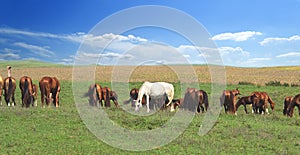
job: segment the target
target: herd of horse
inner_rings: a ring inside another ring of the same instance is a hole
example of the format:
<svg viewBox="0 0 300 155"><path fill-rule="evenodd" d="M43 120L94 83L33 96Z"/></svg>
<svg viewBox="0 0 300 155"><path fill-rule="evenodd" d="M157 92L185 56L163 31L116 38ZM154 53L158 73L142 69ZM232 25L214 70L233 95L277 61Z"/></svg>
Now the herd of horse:
<svg viewBox="0 0 300 155"><path fill-rule="evenodd" d="M165 82L153 82L155 83L145 81L140 88L132 88L129 94L129 99L123 102L125 104L131 103L132 107L134 107L137 112L143 105L147 107L147 113L152 109L166 109L168 106L173 112L177 107L195 112L202 113L209 110L208 96L206 91L193 88L187 88L183 98L174 99L174 87L172 84ZM234 90L224 90L220 98L220 105L224 107L225 113L236 114L239 107L243 104L245 113L248 113L246 105L252 105L252 113L262 114L267 113L268 115L268 105L270 104L271 109L274 110L275 104L267 92L252 92L249 96L239 97L237 96L241 94L238 88ZM89 104L92 106L97 106L99 104L105 107L110 107L110 101L112 100L116 107L119 107L117 92L111 90L109 87L103 87L99 84L95 83L89 86L87 93L84 94L85 97L89 97ZM59 107L59 94L61 89L59 80L55 77L44 76L39 82L39 87L41 95L41 103L42 107L45 107L44 102L48 107L52 101L55 107ZM22 107L37 106L38 87L33 83L31 78L27 76L22 76L19 81L19 87L21 91ZM12 77L6 77L4 80L0 75L0 103L2 106L2 88L4 91L4 96L7 106L16 106L15 98L16 80ZM286 97L284 101L283 114L292 117L294 112L294 108L297 107L300 116L300 94L293 97L291 96Z"/></svg>
<svg viewBox="0 0 300 155"><path fill-rule="evenodd" d="M202 113L209 110L209 104L207 92L203 90L199 90L195 88L187 88L183 98L174 99L174 88L172 84L164 82L158 82L152 83L147 81L142 84L141 88L132 88L129 93L129 99L123 102L125 104L131 103L131 106L136 108L135 109L137 112L143 105L147 107L147 112L158 107L163 109L170 107L172 113L177 107L184 109L195 112ZM259 114L269 113L268 108L270 103L270 106L273 111L275 107L275 103L271 98L266 92L252 92L249 96L237 97L241 94L238 88L234 90L224 90L220 98L220 105L224 107L225 113L234 114L236 115L238 109L242 104L244 107L244 111L248 114L246 105L250 105L252 108L252 113ZM88 93L85 94L85 96L89 96L89 104L95 106L98 101L102 106L106 106L112 99L118 108L117 96L114 91L105 95L103 92L107 87L103 88L98 84L92 84L89 88ZM297 106L300 116L300 94L293 97L287 97L284 102L283 114L292 117L295 106ZM102 101L105 101L105 104L102 104Z"/></svg>
<svg viewBox="0 0 300 155"><path fill-rule="evenodd" d="M55 77L51 77L45 76L39 81L39 86L41 94L41 97L42 107L46 107L44 105L45 101L47 106L50 106L50 102L51 102L57 107L59 106L59 102L60 84L59 80ZM35 106L37 106L38 87L33 83L31 78L27 76L24 76L20 78L19 83L19 87L21 91L22 107L30 107L30 105ZM6 77L4 80L0 75L0 103L2 106L2 93L4 89L4 96L7 106L14 106L16 105L15 98L15 92L17 85L17 83L14 77Z"/></svg>

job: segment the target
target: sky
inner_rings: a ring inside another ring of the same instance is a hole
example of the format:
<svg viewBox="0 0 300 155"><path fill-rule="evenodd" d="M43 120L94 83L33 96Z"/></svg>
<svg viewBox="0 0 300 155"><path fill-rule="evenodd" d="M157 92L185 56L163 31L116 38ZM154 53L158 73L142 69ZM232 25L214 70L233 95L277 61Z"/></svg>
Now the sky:
<svg viewBox="0 0 300 155"><path fill-rule="evenodd" d="M88 63L95 63L104 65L129 64L133 62L142 63L154 63L158 64L169 63L175 63L206 64L213 60L211 53L218 52L224 65L228 66L249 67L282 66L300 66L300 0L253 0L249 1L243 0L190 0L186 1L178 0L146 0L109 0L91 0L87 1L67 0L62 1L54 0L0 0L0 60L35 60L70 65L77 61ZM137 11L133 14L120 18L110 25L104 22L112 20L114 16L126 14L126 10L146 5L162 6L179 12L166 15L164 11L150 10L150 14L145 15L145 11ZM191 38L200 39L206 39L215 44L215 48L209 47L204 44L195 44ZM184 14L198 22L201 26L190 28L191 23L179 15ZM128 28L121 32L115 31L134 23L148 23L140 26ZM198 30L206 30L203 36L197 34ZM150 25L156 19L161 19L159 24ZM193 36L188 37L181 32L182 29ZM210 36L206 38L206 32ZM170 24L170 26L161 26Z"/></svg>

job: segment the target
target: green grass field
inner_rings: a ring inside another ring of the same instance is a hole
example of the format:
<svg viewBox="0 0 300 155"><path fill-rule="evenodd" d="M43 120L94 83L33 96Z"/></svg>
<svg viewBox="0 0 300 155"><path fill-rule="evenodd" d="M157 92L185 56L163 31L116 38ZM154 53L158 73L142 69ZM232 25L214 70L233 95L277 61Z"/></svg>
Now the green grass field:
<svg viewBox="0 0 300 155"><path fill-rule="evenodd" d="M262 154L296 154L300 148L300 134L299 130L300 120L299 116L288 118L282 115L282 107L283 97L300 91L300 88L280 87L270 87L238 86L243 94L249 94L252 90L263 91L267 91L276 103L276 107L275 111L268 115L260 115L244 114L243 108L239 108L238 112L238 116L228 115L224 114L223 110L214 127L209 133L203 136L198 136L198 131L203 119L204 114L197 114L188 128L182 134L169 144L146 152L144 153L159 154L227 154L231 153ZM44 108L38 107L26 109L20 107L20 93L17 88L16 96L18 105L14 108L5 106L1 106L0 111L0 135L1 139L0 144L0 154L38 154L42 153L49 154L96 154L143 153L139 152L124 151L110 146L95 137L85 126L80 118L75 106L71 90L72 83L67 81L62 81L61 102L61 107L57 108ZM132 130L146 130L153 129L160 126L166 122L170 116L170 112L160 112L160 115L151 116L140 118L133 116L119 109L112 107L106 111L114 121ZM209 93L209 85L200 86ZM228 88L235 88L237 85L232 85Z"/></svg>
<svg viewBox="0 0 300 155"><path fill-rule="evenodd" d="M16 94L17 107L7 107L3 99L3 104L0 108L0 154L298 154L300 149L300 118L297 114L299 110L295 110L295 115L292 119L282 115L283 101L284 97L299 94L300 87L282 87L266 86L244 85L228 85L226 89L234 89L238 87L243 96L249 95L252 91L267 91L276 104L275 110L268 115L263 115L245 114L242 107L239 108L237 116L225 114L223 108L216 123L209 133L203 136L199 136L198 132L205 114L196 114L189 126L186 130L173 141L164 146L158 146L151 150L145 152L133 151L127 151L115 148L103 142L90 132L81 119L75 105L72 90L72 82L63 80L61 81L60 108L41 108L40 95L38 98L38 107L33 107L26 109L21 107L20 91L17 87ZM152 130L163 125L174 115L166 110L150 116L139 117L116 108L112 104L112 108L105 109L108 115L115 123L131 130ZM200 84L200 88L205 90L210 94L210 84ZM180 97L179 86L178 82L174 84L176 90L175 95L176 98ZM127 98L127 94L120 94L120 104ZM130 83L130 87L137 87L142 83ZM98 82L104 85L108 85L110 83ZM33 80L36 85L38 80Z"/></svg>

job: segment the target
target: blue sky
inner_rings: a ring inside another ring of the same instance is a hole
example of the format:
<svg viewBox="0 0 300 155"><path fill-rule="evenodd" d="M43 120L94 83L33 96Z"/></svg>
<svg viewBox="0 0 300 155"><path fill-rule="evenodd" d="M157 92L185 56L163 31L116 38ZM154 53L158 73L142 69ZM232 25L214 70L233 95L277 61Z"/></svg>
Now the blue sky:
<svg viewBox="0 0 300 155"><path fill-rule="evenodd" d="M83 40L94 39L105 41L113 38L114 42L102 53L82 53L90 59L89 62L95 62L100 56L104 60L99 64L112 64L121 58L129 59L134 56L135 52L123 53L137 44L142 44L138 49L142 51L152 52L150 49L144 48L143 44L158 43L161 45L154 45L152 50L166 50L165 45L175 50L190 63L197 64L206 64L205 55L200 53L194 49L204 50L208 47L192 47L192 44L185 38L170 30L157 27L150 27L134 28L121 34L110 33L95 35L88 35L98 23L109 17L119 11L132 7L144 5L158 5L170 7L186 13L201 23L211 36L211 40L215 42L222 58L224 65L248 67L300 65L300 0L254 0L250 1L238 0L207 0L199 1L193 0L187 1L173 0L161 1L157 0L149 1L138 0L106 1L95 0L85 1L75 1L67 0L63 1L51 0L28 0L24 1L10 0L1 0L0 5L0 60L37 60L65 64L72 64L75 58L80 58L77 52ZM124 21L120 20L120 25L130 21ZM98 46L94 48L104 48ZM105 28L109 30L110 26Z"/></svg>

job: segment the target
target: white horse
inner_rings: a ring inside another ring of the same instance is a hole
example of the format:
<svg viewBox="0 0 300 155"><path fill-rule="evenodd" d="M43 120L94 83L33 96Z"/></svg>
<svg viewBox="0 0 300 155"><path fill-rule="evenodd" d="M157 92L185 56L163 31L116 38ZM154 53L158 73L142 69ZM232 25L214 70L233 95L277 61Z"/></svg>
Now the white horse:
<svg viewBox="0 0 300 155"><path fill-rule="evenodd" d="M146 100L147 112L150 112L149 104L149 100L150 96L153 97L161 96L166 95L169 101L167 105L168 107L172 102L172 100L174 96L174 88L172 84L164 82L158 82L152 83L147 81L143 83L143 84L140 88L138 93L138 97L136 101L136 109L134 110L138 111L141 106L142 108L142 99L144 95L146 96Z"/></svg>

